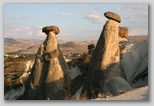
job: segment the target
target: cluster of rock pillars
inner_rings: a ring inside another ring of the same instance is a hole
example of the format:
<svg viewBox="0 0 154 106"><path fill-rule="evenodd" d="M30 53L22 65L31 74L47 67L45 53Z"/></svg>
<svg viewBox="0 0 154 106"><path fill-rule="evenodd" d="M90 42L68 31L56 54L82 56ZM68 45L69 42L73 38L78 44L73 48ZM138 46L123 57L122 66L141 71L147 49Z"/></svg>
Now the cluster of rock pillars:
<svg viewBox="0 0 154 106"><path fill-rule="evenodd" d="M81 99L85 99L85 95L87 99L89 99L94 98L109 92L112 93L117 93L126 91L132 89L130 85L127 81L126 73L125 73L124 69L121 64L120 60L120 49L123 47L119 46L120 41L121 42L127 42L128 32L128 28L126 27L119 27L119 22L120 24L121 20L120 16L115 13L111 12L107 12L103 14L108 18L108 19L104 26L99 39L97 43L96 47L92 44L93 45L88 45L89 53L92 57L91 59L87 78L82 90L80 97ZM60 100L69 99L71 96L71 79L69 73L69 68L65 60L58 44L58 39L57 41L56 35L61 32L57 26L47 26L42 29L42 32L46 33L47 36L44 42L40 46L36 55L35 62L32 69L31 73L26 83L25 84L25 91L23 97L23 99L28 100ZM122 90L118 91L115 86L120 86Z"/></svg>

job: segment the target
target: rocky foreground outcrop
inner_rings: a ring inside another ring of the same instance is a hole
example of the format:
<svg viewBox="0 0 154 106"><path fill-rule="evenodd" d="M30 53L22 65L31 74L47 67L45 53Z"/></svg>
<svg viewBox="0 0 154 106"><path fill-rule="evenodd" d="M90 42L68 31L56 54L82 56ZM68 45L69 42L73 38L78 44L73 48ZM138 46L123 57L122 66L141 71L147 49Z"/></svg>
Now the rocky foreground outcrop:
<svg viewBox="0 0 154 106"><path fill-rule="evenodd" d="M26 81L27 79L27 78L31 72L32 67L34 63L34 62L30 60L24 61L19 60L21 61L10 62L6 62L4 65L4 71L5 69L4 74L4 89L5 87L4 92L5 95L11 88L17 88L15 87Z"/></svg>
<svg viewBox="0 0 154 106"><path fill-rule="evenodd" d="M58 27L56 26L47 26L42 29L42 33L43 32L47 34L47 37L43 43L39 48L36 57L35 62L33 66L33 68L27 82L26 83L25 88L26 86L25 92L23 97L24 99L39 100L43 99L54 100L59 100L63 99L68 98L68 97L70 93L70 82L69 69L63 57L63 55L59 47L58 42L56 36L60 31Z"/></svg>
<svg viewBox="0 0 154 106"><path fill-rule="evenodd" d="M122 49L124 49L122 53L121 54L121 62L122 66L125 71L127 79L127 80L131 85L133 84L136 77L144 72L147 73L148 73L148 41L147 39L144 43L128 44L123 44L126 46ZM147 81L149 80L147 79L146 79Z"/></svg>

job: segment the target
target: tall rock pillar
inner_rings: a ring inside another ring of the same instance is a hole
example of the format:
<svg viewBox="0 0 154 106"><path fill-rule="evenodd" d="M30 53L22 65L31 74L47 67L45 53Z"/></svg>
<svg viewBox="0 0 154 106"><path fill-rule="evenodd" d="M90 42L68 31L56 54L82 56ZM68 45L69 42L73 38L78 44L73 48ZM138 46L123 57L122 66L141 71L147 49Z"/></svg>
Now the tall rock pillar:
<svg viewBox="0 0 154 106"><path fill-rule="evenodd" d="M106 12L104 15L109 19L105 24L102 32L96 46L95 50L93 51L92 58L90 64L89 73L87 79L87 81L82 91L82 93L84 96L86 92L87 95L89 99L90 98L92 97L100 91L101 86L103 86L104 82L107 80L109 80L114 77L123 77L123 72L120 67L120 57L119 40L118 31L119 26L118 25L121 20L120 16L114 13L110 12Z"/></svg>
<svg viewBox="0 0 154 106"><path fill-rule="evenodd" d="M56 33L57 35L60 31L58 27L56 26L47 26L42 29L42 32L46 33L47 37L41 46L40 46L36 56L35 62L31 73L26 84L25 100L26 99L41 99L56 100L65 99L70 93L70 82L69 69L63 57L63 55L59 47L57 38L56 37Z"/></svg>

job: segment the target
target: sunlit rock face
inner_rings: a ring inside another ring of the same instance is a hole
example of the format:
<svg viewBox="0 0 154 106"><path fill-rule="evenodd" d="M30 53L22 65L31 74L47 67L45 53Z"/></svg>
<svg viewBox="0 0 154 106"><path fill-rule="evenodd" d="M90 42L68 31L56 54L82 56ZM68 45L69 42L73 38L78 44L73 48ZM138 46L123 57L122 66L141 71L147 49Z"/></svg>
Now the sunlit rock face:
<svg viewBox="0 0 154 106"><path fill-rule="evenodd" d="M95 50L93 51L92 58L90 63L89 74L87 81L87 83L84 87L82 92L87 92L88 96L91 97L97 92L99 91L100 87L100 85L106 81L107 80L109 80L114 77L120 77L125 78L125 74L123 70L121 69L120 60L120 54L119 41L119 37L118 33L119 31L119 27L118 25L121 20L120 16L114 13L108 13L109 12L105 13L105 15L109 19L104 26L103 30L97 43ZM116 17L118 18L115 18Z"/></svg>
<svg viewBox="0 0 154 106"><path fill-rule="evenodd" d="M128 39L128 28L126 27L119 27L119 33L118 31L119 38L119 42L128 42L127 37Z"/></svg>
<svg viewBox="0 0 154 106"><path fill-rule="evenodd" d="M41 44L38 50L33 68L28 80L26 84L26 88L25 92L24 99L41 99L56 100L65 99L70 93L70 82L69 69L63 57L63 55L59 47L57 38L56 37L56 33L57 35L60 31L58 27L56 26L47 26L42 29L42 32L45 32L47 35L47 37L43 43L44 44Z"/></svg>

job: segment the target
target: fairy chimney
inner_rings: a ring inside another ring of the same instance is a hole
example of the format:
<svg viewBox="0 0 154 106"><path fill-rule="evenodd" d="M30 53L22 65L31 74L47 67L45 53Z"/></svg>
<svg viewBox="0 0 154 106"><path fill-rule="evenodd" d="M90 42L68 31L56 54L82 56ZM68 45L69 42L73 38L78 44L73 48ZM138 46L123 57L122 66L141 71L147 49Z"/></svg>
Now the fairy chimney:
<svg viewBox="0 0 154 106"><path fill-rule="evenodd" d="M46 33L47 36L44 42L40 46L36 55L35 62L31 73L26 84L25 100L26 99L30 99L35 100L39 99L44 100L42 99L55 100L60 100L66 98L70 93L70 82L69 69L66 62L65 61L62 53L59 47L57 38L56 37L56 33L57 35L60 31L58 27L56 26L47 26L42 29L42 32Z"/></svg>
<svg viewBox="0 0 154 106"><path fill-rule="evenodd" d="M120 16L112 12L108 12L104 14L109 20L105 23L103 30L98 41L95 49L93 52L92 58L90 63L89 72L85 86L83 87L82 94L86 93L88 98L91 98L95 96L93 95L96 95L100 89L101 84L107 80L109 80L114 77L125 77L125 76L122 69L121 71L120 62L120 55L119 42L119 38L118 34L119 28L118 24L122 21L121 20ZM82 97L82 95L81 94L81 99Z"/></svg>
<svg viewBox="0 0 154 106"><path fill-rule="evenodd" d="M89 46L88 44L88 52L91 56L95 48L94 44L90 44Z"/></svg>

